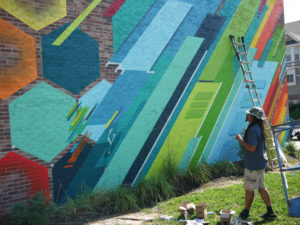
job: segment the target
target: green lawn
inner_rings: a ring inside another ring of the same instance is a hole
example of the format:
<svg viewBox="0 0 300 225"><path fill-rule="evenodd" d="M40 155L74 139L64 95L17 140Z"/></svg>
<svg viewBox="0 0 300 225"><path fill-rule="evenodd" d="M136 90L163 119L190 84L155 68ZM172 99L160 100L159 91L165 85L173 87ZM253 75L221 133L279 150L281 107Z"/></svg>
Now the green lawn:
<svg viewBox="0 0 300 225"><path fill-rule="evenodd" d="M236 211L237 215L244 207L244 190L242 184L236 184L229 187L208 189L203 192L192 193L188 195L170 199L169 201L163 202L158 204L158 208L160 209L160 213L176 217L179 216L178 208L181 202L186 201L186 200L195 204L202 202L207 203L208 211L214 211L213 215L208 215L207 220L212 224L220 224L219 216L218 212L222 209L230 209ZM278 216L277 220L265 222L258 216L266 212L265 206L258 192L256 190L254 202L251 209L249 218L256 224L289 224L293 225L300 224L300 218L293 218L288 216L288 211L283 189L283 187L280 174L276 172L266 173L266 184L271 196L273 207ZM287 178L289 186L288 190L289 198L292 198L296 196L300 196L300 173L299 171L293 176L289 173L287 174ZM152 224L179 224L176 222L156 221Z"/></svg>

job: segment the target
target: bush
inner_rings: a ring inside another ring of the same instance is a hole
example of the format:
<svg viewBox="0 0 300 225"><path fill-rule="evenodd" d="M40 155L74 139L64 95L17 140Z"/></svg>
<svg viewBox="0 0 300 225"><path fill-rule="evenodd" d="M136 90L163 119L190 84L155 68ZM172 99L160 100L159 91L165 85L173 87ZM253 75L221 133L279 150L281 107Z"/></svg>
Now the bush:
<svg viewBox="0 0 300 225"><path fill-rule="evenodd" d="M194 185L194 186L198 186L207 182L210 180L211 180L212 176L209 166L206 164L204 163L198 166L190 166L187 170L186 175L187 179L191 181Z"/></svg>
<svg viewBox="0 0 300 225"><path fill-rule="evenodd" d="M138 200L138 204L142 207L153 205L153 204L164 200L169 199L175 196L175 193L171 184L163 177L159 178L156 178L140 181L135 190L136 195Z"/></svg>
<svg viewBox="0 0 300 225"><path fill-rule="evenodd" d="M54 209L52 205L47 205L47 199L44 193L39 192L28 202L28 206L24 203L18 203L14 206L13 206L11 210L13 224L19 225L23 224L30 225L46 225L50 224L52 215L54 211L53 212Z"/></svg>
<svg viewBox="0 0 300 225"><path fill-rule="evenodd" d="M285 147L284 150L289 156L296 157L296 154L297 150L295 144L293 142L289 142Z"/></svg>
<svg viewBox="0 0 300 225"><path fill-rule="evenodd" d="M300 104L295 104L297 105L290 105L289 110L290 113L289 114L291 118L295 120L300 119Z"/></svg>
<svg viewBox="0 0 300 225"><path fill-rule="evenodd" d="M243 169L241 165L232 163L233 162L222 161L218 161L217 163L209 165L209 168L212 174L213 179L214 178L218 178L222 176L243 175Z"/></svg>
<svg viewBox="0 0 300 225"><path fill-rule="evenodd" d="M110 201L114 203L113 212L114 213L124 213L139 210L139 207L137 203L137 197L131 192L129 188L121 187L120 187L115 190L113 190L110 194Z"/></svg>

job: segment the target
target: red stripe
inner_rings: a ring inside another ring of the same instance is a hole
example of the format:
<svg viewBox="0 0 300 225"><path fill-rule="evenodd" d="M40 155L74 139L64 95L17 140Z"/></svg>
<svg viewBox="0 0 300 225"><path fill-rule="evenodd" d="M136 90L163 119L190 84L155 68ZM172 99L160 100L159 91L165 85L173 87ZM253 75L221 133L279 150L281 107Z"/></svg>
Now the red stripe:
<svg viewBox="0 0 300 225"><path fill-rule="evenodd" d="M106 17L110 17L110 18L114 16L115 14L124 3L127 0L115 0L110 6L104 13L105 18Z"/></svg>

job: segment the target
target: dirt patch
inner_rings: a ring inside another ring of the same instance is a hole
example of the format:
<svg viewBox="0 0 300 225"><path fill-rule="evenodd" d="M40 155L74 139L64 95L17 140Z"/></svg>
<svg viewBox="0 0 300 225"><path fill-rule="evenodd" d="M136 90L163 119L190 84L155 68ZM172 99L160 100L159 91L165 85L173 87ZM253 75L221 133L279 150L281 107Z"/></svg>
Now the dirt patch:
<svg viewBox="0 0 300 225"><path fill-rule="evenodd" d="M157 207L154 207L148 210L151 212L147 213L141 212L128 214L110 218L105 218L98 220L94 222L87 223L84 225L138 225L145 224L145 223L149 218L153 218L155 219L162 215ZM200 187L195 189L187 194L187 195L195 192L202 192L206 189L219 188L227 187L236 184L241 184L242 180L239 177L233 176L229 177L222 177L209 182L205 184ZM146 223L149 224L151 223Z"/></svg>
<svg viewBox="0 0 300 225"><path fill-rule="evenodd" d="M101 219L91 223L87 223L86 225L121 225L119 224L126 225L140 225L144 223L150 219L151 218L156 218L160 215L156 213L147 213L139 212L137 213L133 213L120 216L112 218L106 219Z"/></svg>
<svg viewBox="0 0 300 225"><path fill-rule="evenodd" d="M192 191L188 193L188 194L196 192L202 192L206 189L218 188L222 188L234 185L235 184L242 184L243 182L240 178L242 177L232 176L230 177L223 177L215 179L214 180L207 183Z"/></svg>

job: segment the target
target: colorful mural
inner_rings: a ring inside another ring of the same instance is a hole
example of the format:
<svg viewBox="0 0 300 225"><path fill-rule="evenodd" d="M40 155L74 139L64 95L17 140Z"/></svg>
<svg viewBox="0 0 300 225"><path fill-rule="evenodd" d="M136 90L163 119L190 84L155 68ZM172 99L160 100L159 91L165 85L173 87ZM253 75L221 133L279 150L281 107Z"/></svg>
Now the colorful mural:
<svg viewBox="0 0 300 225"><path fill-rule="evenodd" d="M62 203L70 196L74 197L86 186L92 189L106 190L116 188L123 184L135 185L142 180L163 175L163 164L170 154L180 170L184 170L189 166L204 163L214 163L220 160L236 161L240 160L238 144L233 137L245 129L245 110L252 106L229 35L244 36L253 74L264 109L271 124L277 124L287 120L287 85L285 79L285 51L283 9L283 0L97 0L80 0L75 2L55 1L43 5L40 1L27 0L23 1L4 1L0 5L0 55L0 112L8 116L0 117L4 144L0 146L0 192L7 192L5 183L8 178L5 168L25 168L23 173L30 174L36 173L40 182L31 182L27 188L29 198L34 191L46 190L53 202ZM282 134L281 141L285 141L286 135ZM26 175L27 179L33 179L32 175ZM0 193L0 202L5 200ZM6 209L0 204L0 210ZM15 23L15 18L22 20Z"/></svg>

